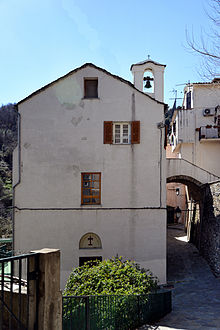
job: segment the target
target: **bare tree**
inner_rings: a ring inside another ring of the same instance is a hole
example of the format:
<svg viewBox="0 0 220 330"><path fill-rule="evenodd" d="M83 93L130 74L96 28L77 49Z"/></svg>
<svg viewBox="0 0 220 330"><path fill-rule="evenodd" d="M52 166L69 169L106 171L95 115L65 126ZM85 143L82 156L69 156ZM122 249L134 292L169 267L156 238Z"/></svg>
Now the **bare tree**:
<svg viewBox="0 0 220 330"><path fill-rule="evenodd" d="M210 20L211 24L211 29L209 33L202 32L198 41L196 39L192 30L190 34L186 29L186 37L187 43L191 50L195 52L200 56L202 61L201 66L199 73L203 78L210 79L216 77L220 77L220 0L211 0L210 5L209 11L206 12Z"/></svg>

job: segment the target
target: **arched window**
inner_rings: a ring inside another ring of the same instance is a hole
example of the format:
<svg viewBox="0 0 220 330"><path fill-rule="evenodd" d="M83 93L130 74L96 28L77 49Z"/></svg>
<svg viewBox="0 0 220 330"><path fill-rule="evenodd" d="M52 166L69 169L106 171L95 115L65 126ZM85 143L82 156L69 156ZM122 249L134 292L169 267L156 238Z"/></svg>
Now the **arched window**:
<svg viewBox="0 0 220 330"><path fill-rule="evenodd" d="M173 133L171 136L170 143L173 147L174 144L174 138Z"/></svg>
<svg viewBox="0 0 220 330"><path fill-rule="evenodd" d="M102 247L101 241L98 235L94 234L96 233L88 233L84 234L80 240L79 245L79 249L101 249Z"/></svg>
<svg viewBox="0 0 220 330"><path fill-rule="evenodd" d="M143 92L148 93L154 93L154 76L152 71L151 70L147 70L144 72L143 81Z"/></svg>

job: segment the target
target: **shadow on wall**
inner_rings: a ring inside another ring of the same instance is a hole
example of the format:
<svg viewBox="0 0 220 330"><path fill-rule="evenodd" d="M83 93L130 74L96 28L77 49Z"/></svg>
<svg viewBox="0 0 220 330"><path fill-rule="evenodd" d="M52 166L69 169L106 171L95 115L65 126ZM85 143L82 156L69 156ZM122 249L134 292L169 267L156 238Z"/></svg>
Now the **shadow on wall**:
<svg viewBox="0 0 220 330"><path fill-rule="evenodd" d="M201 255L205 258L212 270L215 276L220 277L220 244L219 246L220 238L220 181L212 183L204 185L203 193L203 200L200 204L200 217L198 214L198 209L194 208L194 215L190 224L190 242L196 245Z"/></svg>

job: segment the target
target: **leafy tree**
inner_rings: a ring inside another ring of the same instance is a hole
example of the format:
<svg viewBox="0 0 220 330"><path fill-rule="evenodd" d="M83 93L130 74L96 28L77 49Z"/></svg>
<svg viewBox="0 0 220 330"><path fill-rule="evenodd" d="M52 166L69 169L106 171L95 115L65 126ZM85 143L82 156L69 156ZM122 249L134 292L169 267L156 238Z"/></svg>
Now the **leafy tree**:
<svg viewBox="0 0 220 330"><path fill-rule="evenodd" d="M9 104L5 105L0 106L0 150L2 153L0 156L11 166L12 157L11 157L13 150L17 143L17 112L16 108L14 104Z"/></svg>
<svg viewBox="0 0 220 330"><path fill-rule="evenodd" d="M82 266L74 269L70 275L64 291L64 296L96 295L115 295L146 294L148 293L157 287L157 280L150 271L146 271L133 261L123 261L121 257L117 257L112 259L101 261L103 262L97 261L91 267L91 262L87 262Z"/></svg>
<svg viewBox="0 0 220 330"><path fill-rule="evenodd" d="M17 110L14 104L8 104L0 106L0 235L11 236L12 234L12 226L11 211L10 207L12 206L12 156L13 150L17 143Z"/></svg>
<svg viewBox="0 0 220 330"><path fill-rule="evenodd" d="M210 33L205 33L203 32L200 36L199 40L195 38L193 31L190 33L186 30L186 35L187 43L191 50L200 55L202 60L201 66L200 75L205 78L210 79L220 75L220 0L212 0L209 4L210 8L207 14L210 20L212 27Z"/></svg>

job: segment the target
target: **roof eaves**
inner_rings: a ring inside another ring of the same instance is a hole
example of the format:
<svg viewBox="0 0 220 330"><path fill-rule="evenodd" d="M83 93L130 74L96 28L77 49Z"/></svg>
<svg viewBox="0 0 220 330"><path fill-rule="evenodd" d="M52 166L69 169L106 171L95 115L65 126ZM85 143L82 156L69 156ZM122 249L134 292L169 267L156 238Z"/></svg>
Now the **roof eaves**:
<svg viewBox="0 0 220 330"><path fill-rule="evenodd" d="M115 75L104 69L95 65L92 63L86 63L81 66L73 70L72 70L63 76L62 76L48 84L37 90L17 103L17 105L18 105L24 102L28 99L38 94L59 81L80 70L88 66L90 66L105 73L106 74L128 85L138 92L151 99L159 104L166 105L164 102L159 101L155 99L149 95L139 90L129 81L119 76Z"/></svg>
<svg viewBox="0 0 220 330"><path fill-rule="evenodd" d="M91 63L85 63L85 64L73 70L72 70L66 74L49 83L37 90L32 93L23 99L18 102L17 105L21 104L22 103L28 99L38 94L54 84L63 79L64 79L70 75L84 68L89 65L94 65Z"/></svg>
<svg viewBox="0 0 220 330"><path fill-rule="evenodd" d="M132 67L135 66L142 65L148 63L152 63L159 66L163 66L166 67L166 65L162 64L161 64L158 62L156 62L152 60L144 60L146 61L142 61L131 65L130 70L132 70Z"/></svg>
<svg viewBox="0 0 220 330"><path fill-rule="evenodd" d="M220 82L215 82L211 81L213 82L198 82L191 84L194 85L220 85Z"/></svg>

